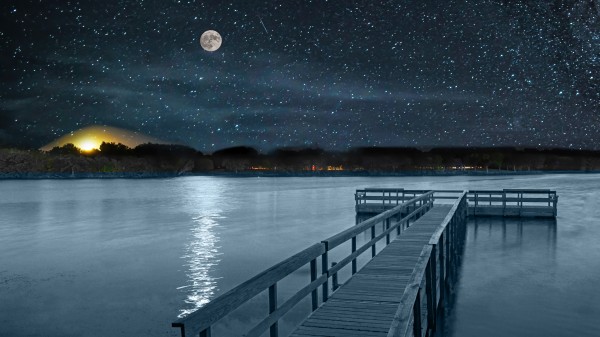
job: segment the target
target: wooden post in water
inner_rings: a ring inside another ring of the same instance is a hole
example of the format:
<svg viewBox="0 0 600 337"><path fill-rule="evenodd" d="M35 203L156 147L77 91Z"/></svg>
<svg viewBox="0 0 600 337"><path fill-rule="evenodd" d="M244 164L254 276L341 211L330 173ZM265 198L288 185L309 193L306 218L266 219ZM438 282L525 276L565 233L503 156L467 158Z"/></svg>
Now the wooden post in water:
<svg viewBox="0 0 600 337"><path fill-rule="evenodd" d="M445 250L445 245L444 241L447 236L443 231L440 237L440 245L439 249L440 255L439 259L440 267L440 276L439 274L440 279L439 283L440 293L440 303L443 303L444 296L445 290L444 292L445 282L446 267Z"/></svg>
<svg viewBox="0 0 600 337"><path fill-rule="evenodd" d="M436 321L436 316L438 303L437 292L437 271L438 267L437 262L437 252L436 250L437 244L432 246L431 260L430 262L432 266L431 271L432 299L433 297L433 312L432 331L435 331Z"/></svg>
<svg viewBox="0 0 600 337"><path fill-rule="evenodd" d="M413 332L415 337L420 337L422 336L421 307L421 303L420 294L421 290L420 287L417 293L415 302L413 306L413 315L414 319L413 328Z"/></svg>
<svg viewBox="0 0 600 337"><path fill-rule="evenodd" d="M432 278L432 265L430 260L427 264L425 270L425 281L426 291L427 313L427 325L428 329L432 329L434 320L435 313L434 306L433 289L432 289L435 284Z"/></svg>

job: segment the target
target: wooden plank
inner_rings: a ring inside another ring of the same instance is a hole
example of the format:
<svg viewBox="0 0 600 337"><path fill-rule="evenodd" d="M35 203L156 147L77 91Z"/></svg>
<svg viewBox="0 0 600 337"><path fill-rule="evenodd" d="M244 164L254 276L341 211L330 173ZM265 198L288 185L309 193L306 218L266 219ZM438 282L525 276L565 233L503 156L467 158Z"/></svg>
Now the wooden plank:
<svg viewBox="0 0 600 337"><path fill-rule="evenodd" d="M365 337L375 337L386 336L385 333L370 331L361 331L342 329L321 328L300 326L296 331L300 333L306 334L312 336L319 336L342 337L348 336Z"/></svg>

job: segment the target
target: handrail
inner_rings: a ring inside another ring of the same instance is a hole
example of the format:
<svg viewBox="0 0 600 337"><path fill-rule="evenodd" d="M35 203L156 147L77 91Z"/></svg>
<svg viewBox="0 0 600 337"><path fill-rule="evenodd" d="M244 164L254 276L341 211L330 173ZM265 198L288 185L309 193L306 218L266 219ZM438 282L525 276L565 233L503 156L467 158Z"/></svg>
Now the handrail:
<svg viewBox="0 0 600 337"><path fill-rule="evenodd" d="M370 248L385 237L390 234L398 227L419 213L432 206L430 201L416 209L408 215L403 218L395 223L394 225L386 226L386 230L376 236L352 253L345 258L336 263L336 265L327 271L332 275L341 269L346 265L357 258L360 254L364 252ZM330 246L328 240L322 241L328 246L328 251L336 247L337 245Z"/></svg>
<svg viewBox="0 0 600 337"><path fill-rule="evenodd" d="M311 262L311 267L316 258L325 252L325 246L321 243L317 243L285 260L260 273L252 278L213 300L201 308L187 316L180 319L171 324L175 327L181 328L182 336L196 336L200 333L207 330L215 323L241 305L275 284L282 279L306 264ZM316 282L322 279L316 279L306 287L311 287Z"/></svg>
<svg viewBox="0 0 600 337"><path fill-rule="evenodd" d="M371 247L371 258L376 255L376 243L386 237L386 244L390 244L390 236L394 229L400 234L400 226L406 223L412 219L420 217L433 206L433 191L428 191L427 193L420 195L366 220L321 242L325 245L326 251L322 256L322 273L337 280L337 272L345 266L352 262L352 267L351 274L354 275L357 271L357 258ZM329 269L328 265L328 252L349 240L351 240L351 253ZM370 229L371 239L358 249L356 236ZM392 225L390 219L411 206L413 207L412 212ZM329 284L327 280L322 287L322 296L323 302L327 301L329 294ZM381 234L375 236L375 226L380 223L384 223L385 229ZM336 291L336 284L332 289Z"/></svg>
<svg viewBox="0 0 600 337"><path fill-rule="evenodd" d="M389 330L386 337L404 337L409 336L422 337L421 298L422 286L425 282L425 291L427 314L426 328L430 331L434 331L438 302L442 302L449 261L452 259L451 254L456 253L457 232L460 230L464 231L467 205L467 191L463 191L458 199L440 225L433 234L428 244L424 246L415 267L412 272L408 283L403 294ZM410 331L411 315L413 319L413 331ZM462 223L459 229L458 223ZM438 285L439 287L439 298L438 295Z"/></svg>
<svg viewBox="0 0 600 337"><path fill-rule="evenodd" d="M420 294L420 288L424 278L425 270L431 257L432 247L431 245L424 245L422 251L414 268L404 292L400 300L400 303L392 321L387 337L407 336L409 335L410 317L413 312L415 304Z"/></svg>
<svg viewBox="0 0 600 337"><path fill-rule="evenodd" d="M440 237L450 222L453 218L459 207L462 203L466 202L466 196L468 192L464 190L459 199L454 204L449 212L437 229L434 232L428 244L435 244L439 241Z"/></svg>

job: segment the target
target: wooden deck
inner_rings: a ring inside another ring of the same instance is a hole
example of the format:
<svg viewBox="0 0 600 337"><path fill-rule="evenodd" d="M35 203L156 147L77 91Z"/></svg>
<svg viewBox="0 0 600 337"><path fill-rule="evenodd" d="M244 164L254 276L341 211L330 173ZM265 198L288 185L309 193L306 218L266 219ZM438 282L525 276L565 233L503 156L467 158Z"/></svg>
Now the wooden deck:
<svg viewBox="0 0 600 337"><path fill-rule="evenodd" d="M303 322L291 336L301 337L312 336L373 336L387 336L406 288L416 267L424 247L429 244L432 237L451 209L453 205L436 205L422 217L405 230L341 287L331 295L329 299Z"/></svg>

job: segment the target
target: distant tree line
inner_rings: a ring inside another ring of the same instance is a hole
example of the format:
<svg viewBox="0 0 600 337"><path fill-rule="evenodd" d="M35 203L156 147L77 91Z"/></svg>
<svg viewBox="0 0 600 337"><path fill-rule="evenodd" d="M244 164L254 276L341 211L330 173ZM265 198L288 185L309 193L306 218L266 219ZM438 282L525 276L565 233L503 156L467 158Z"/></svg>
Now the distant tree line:
<svg viewBox="0 0 600 337"><path fill-rule="evenodd" d="M414 148L356 148L343 152L326 151L320 148L279 148L267 153L262 153L251 147L235 147L223 149L208 155L187 146L162 144L144 144L131 148L119 143L102 143L97 151L82 151L72 144L56 147L47 152L18 150L0 150L0 172L115 172L186 173L265 171L287 173L314 171L342 170L352 172L371 172L474 171L600 171L600 152L595 151L513 148L436 148L427 150Z"/></svg>

